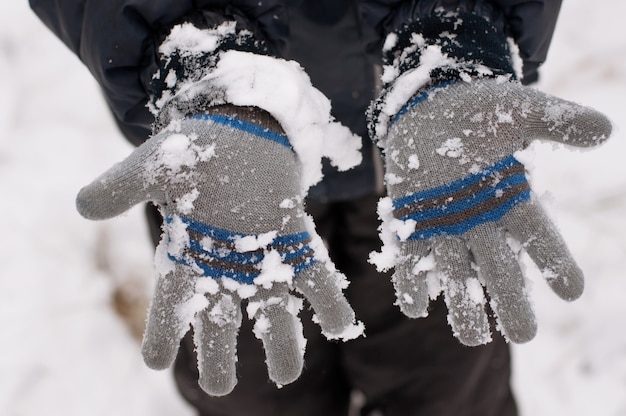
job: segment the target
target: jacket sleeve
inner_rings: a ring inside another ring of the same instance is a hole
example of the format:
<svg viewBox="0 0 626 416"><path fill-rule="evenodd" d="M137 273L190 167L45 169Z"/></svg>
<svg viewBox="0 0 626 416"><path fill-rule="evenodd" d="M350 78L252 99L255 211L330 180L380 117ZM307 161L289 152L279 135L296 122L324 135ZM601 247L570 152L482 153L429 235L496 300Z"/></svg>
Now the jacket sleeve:
<svg viewBox="0 0 626 416"><path fill-rule="evenodd" d="M457 10L478 14L488 19L497 27L501 29L517 43L524 66L524 83L530 83L536 81L538 77L538 67L545 61L555 27L561 4L561 0L359 0L359 6L362 18L370 25L374 26L379 37L370 47L379 48L381 40L389 33L396 31L404 24L408 23L415 19L427 16L440 7L446 10Z"/></svg>
<svg viewBox="0 0 626 416"><path fill-rule="evenodd" d="M175 24L191 21L197 26L213 27L225 21L237 21L237 29L250 31L277 54L284 46L286 34L286 13L280 0L269 0L261 2L256 0L30 0L30 6L38 16L79 58L88 68L101 87L118 124L126 136L135 144L143 142L149 135L153 117L146 106L149 100L152 78L158 67L158 46Z"/></svg>

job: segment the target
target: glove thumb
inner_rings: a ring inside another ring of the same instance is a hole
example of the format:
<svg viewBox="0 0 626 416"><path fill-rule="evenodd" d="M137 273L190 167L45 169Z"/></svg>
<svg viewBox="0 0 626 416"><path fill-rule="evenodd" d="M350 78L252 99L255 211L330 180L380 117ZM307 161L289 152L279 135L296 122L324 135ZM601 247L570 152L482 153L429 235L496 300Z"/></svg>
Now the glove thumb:
<svg viewBox="0 0 626 416"><path fill-rule="evenodd" d="M605 115L591 108L558 98L533 89L529 89L534 109L531 116L527 118L527 123L524 130L527 140L543 139L578 147L592 147L602 143L608 139L612 131L612 123Z"/></svg>
<svg viewBox="0 0 626 416"><path fill-rule="evenodd" d="M80 215L91 220L101 220L111 218L121 214L137 204L148 201L164 201L165 192L155 184L149 184L146 180L146 162L155 152L159 144L155 138L147 141L139 147L124 160L113 166L98 177L91 183L80 190L76 199L76 207Z"/></svg>

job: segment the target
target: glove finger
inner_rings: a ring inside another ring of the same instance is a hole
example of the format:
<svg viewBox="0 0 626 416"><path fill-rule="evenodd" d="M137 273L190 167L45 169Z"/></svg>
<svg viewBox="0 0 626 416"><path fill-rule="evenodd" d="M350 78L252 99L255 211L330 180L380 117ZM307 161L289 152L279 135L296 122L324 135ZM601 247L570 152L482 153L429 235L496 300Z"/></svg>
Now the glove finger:
<svg viewBox="0 0 626 416"><path fill-rule="evenodd" d="M194 277L186 272L182 266L176 266L175 271L159 277L148 313L146 327L142 344L142 354L147 365L154 369L166 369L172 364L177 353L180 340L189 329L195 310L206 305L206 298L199 299L195 296ZM200 301L200 306L194 303Z"/></svg>
<svg viewBox="0 0 626 416"><path fill-rule="evenodd" d="M522 245L539 268L554 292L563 299L569 301L579 298L584 288L584 280L582 271L577 265L561 236L545 212L536 201L531 199L528 203L518 205L509 212L502 222L509 231Z"/></svg>
<svg viewBox="0 0 626 416"><path fill-rule="evenodd" d="M478 279L476 271L472 268L467 245L461 239L453 237L436 238L433 244L433 252L439 271L448 310L448 320L453 330L454 335L464 344L470 346L485 344L491 340L491 336L488 319L485 310L485 299L482 285Z"/></svg>
<svg viewBox="0 0 626 416"><path fill-rule="evenodd" d="M146 161L153 157L163 140L162 136L156 136L138 147L123 161L113 166L79 191L76 200L76 206L80 215L88 219L97 220L112 218L126 211L138 203L149 201L164 201L164 192L157 183L147 183L146 178Z"/></svg>
<svg viewBox="0 0 626 416"><path fill-rule="evenodd" d="M409 240L401 244L401 252L404 257L396 266L392 277L398 304L402 312L407 316L411 318L417 318L426 316L428 314L427 309L429 301L428 296L427 271L435 264L428 264L430 260L426 257L429 251L429 247L424 241L414 240Z"/></svg>
<svg viewBox="0 0 626 416"><path fill-rule="evenodd" d="M299 377L302 371L305 342L302 331L302 326L297 314L301 307L301 301L287 293L288 289L287 285L274 284L271 289L262 291L252 298L248 305L248 314L256 320L254 327L256 337L262 341L266 355L266 362L270 379L280 386L291 383Z"/></svg>
<svg viewBox="0 0 626 416"><path fill-rule="evenodd" d="M233 295L223 293L215 295L208 295L210 306L199 313L194 325L194 342L197 350L199 377L199 386L208 394L214 396L222 396L231 392L237 383L235 365L237 360L236 353L236 341L242 318L240 300Z"/></svg>
<svg viewBox="0 0 626 416"><path fill-rule="evenodd" d="M355 324L355 314L345 297L340 286L340 282L345 281L345 277L336 272L329 272L322 263L314 263L296 276L294 283L297 290L301 292L311 305L324 335L330 339L340 338L345 340L354 338L362 333L362 327Z"/></svg>
<svg viewBox="0 0 626 416"><path fill-rule="evenodd" d="M530 139L545 139L569 145L580 147L588 147L598 145L608 139L612 131L612 125L609 119L603 114L593 109L549 95L534 89L526 89L532 101L534 110L526 120L524 128L524 136Z"/></svg>
<svg viewBox="0 0 626 416"><path fill-rule="evenodd" d="M499 330L511 341L517 343L523 343L531 340L536 334L536 320L525 289L524 277L516 258L506 242L504 231L494 223L485 223L472 229L467 233L468 243L484 280L491 300L491 304L499 320Z"/></svg>

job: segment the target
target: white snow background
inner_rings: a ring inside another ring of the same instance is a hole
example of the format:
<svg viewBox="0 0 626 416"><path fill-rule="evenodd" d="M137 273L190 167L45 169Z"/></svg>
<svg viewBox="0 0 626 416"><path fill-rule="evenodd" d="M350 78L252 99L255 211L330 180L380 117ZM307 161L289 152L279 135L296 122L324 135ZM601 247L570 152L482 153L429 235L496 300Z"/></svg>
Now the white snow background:
<svg viewBox="0 0 626 416"><path fill-rule="evenodd" d="M0 216L2 223L0 238L0 414L5 416L76 415L190 416L192 412L178 396L169 373L150 370L143 364L138 343L113 309L113 292L120 284L141 296L147 292L152 278L152 253L140 208L120 218L103 222L84 221L73 208L76 191L131 150L115 128L94 81L79 61L36 19L24 1L11 0L0 4ZM574 304L560 301L536 275L533 291L540 332L531 343L514 347L514 384L523 416L622 416L626 415L626 217L626 132L626 38L623 27L626 5L622 0L565 0L539 89L594 107L608 114L619 129L608 144L594 151L571 152L538 145L532 173L533 189L541 194L586 276L586 291Z"/></svg>

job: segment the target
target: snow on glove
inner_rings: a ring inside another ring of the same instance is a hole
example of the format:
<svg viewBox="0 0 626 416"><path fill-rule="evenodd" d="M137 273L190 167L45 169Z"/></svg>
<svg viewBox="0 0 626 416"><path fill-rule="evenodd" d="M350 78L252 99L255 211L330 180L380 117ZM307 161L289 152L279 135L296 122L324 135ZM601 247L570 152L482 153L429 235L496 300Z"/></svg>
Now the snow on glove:
<svg viewBox="0 0 626 416"><path fill-rule="evenodd" d="M456 337L467 346L489 342L491 338L484 289L498 320L498 328L511 342L522 343L532 339L536 332L536 320L529 301L523 274L515 254L507 243L507 235L517 239L539 268L555 293L566 301L578 298L583 290L583 276L559 234L538 203L527 182L524 166L515 156L516 152L527 147L533 139L548 140L576 147L589 147L603 142L611 134L611 125L607 118L596 111L523 86L505 76L476 76L477 72L494 74L488 71L456 65L438 73L445 75L437 81L437 70L427 69L433 83L425 87L388 120L389 129L381 140L385 150L387 197L378 206L383 220L382 231L386 246L382 253L373 253L372 258L383 268L395 267L393 280L400 309L410 317L426 316L429 295L436 296L442 289L449 312L448 320ZM451 59L431 44L430 51L420 38L422 56L439 53L440 60L433 66L450 65ZM436 269L439 279L431 280L427 273ZM389 106L396 105L387 97ZM464 16L462 22L472 21Z"/></svg>
<svg viewBox="0 0 626 416"><path fill-rule="evenodd" d="M162 239L155 256L159 276L148 316L142 349L145 362L152 368L163 369L172 365L181 339L192 324L198 359L200 386L210 395L227 395L236 385L236 340L242 317L241 300L247 299L247 314L255 320L254 334L263 341L270 380L280 385L294 381L302 372L305 343L297 314L303 301L291 293L296 289L311 303L323 333L329 338L351 339L364 331L343 295L347 280L333 266L312 222L303 209L303 198L308 188L321 178L321 156L328 157L339 169L347 169L360 162L360 140L331 118L329 100L313 87L303 70L296 64L264 55L263 45L246 30L239 30L234 22L226 22L213 29L200 29L188 23L175 26L160 47L161 67L153 79L155 87L151 105L156 118L154 135L124 160L80 191L77 200L78 211L89 220L115 217L140 202L152 201L159 205L165 220Z"/></svg>
<svg viewBox="0 0 626 416"><path fill-rule="evenodd" d="M290 293L294 288L301 292L313 306L323 332L328 338L343 337L354 328L354 313L341 292L345 282L332 266L315 256L320 243L303 210L298 161L285 135L281 133L277 123L256 109L247 116L252 122L237 117L212 113L193 116L149 139L127 158L80 191L77 201L78 211L88 219L103 219L117 216L139 202L154 201L161 207L165 220L163 239L157 251L157 263L160 275L149 313L143 344L143 356L150 367L160 369L169 367L175 358L180 340L192 323L199 357L200 385L210 395L224 395L235 386L236 338L241 319L241 298L248 298L248 314L256 319L255 331L265 348L270 379L279 384L290 383L298 377L303 365L304 341L297 315L302 302Z"/></svg>

